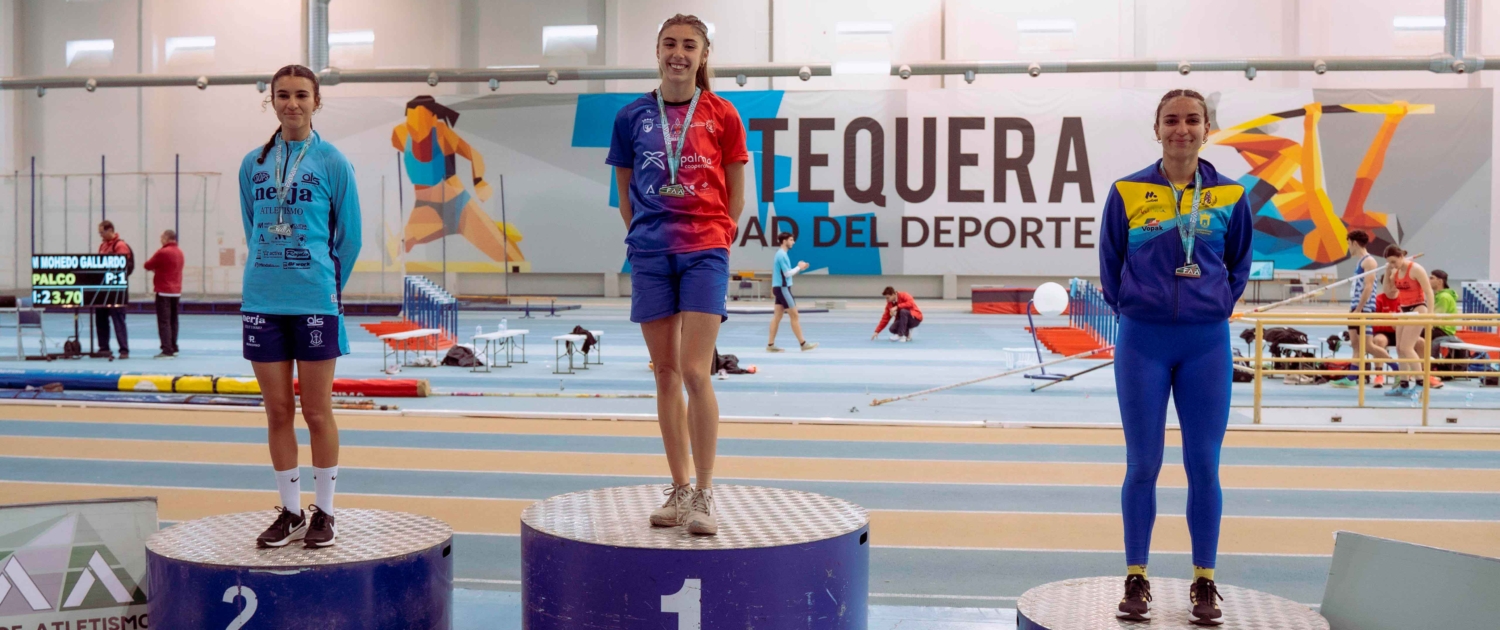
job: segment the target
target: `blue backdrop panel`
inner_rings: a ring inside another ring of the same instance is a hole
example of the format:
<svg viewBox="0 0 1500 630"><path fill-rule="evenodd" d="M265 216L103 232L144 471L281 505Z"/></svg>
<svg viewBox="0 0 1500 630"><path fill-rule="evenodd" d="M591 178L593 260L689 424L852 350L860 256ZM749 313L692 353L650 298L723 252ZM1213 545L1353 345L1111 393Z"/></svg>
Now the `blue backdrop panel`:
<svg viewBox="0 0 1500 630"><path fill-rule="evenodd" d="M539 507L528 508L521 525L523 626L529 630L580 629L601 630L747 628L815 628L821 630L864 629L867 625L869 558L869 527L863 510L846 502L807 493L779 492L821 498L857 509L858 518L841 521L842 533L829 537L805 535L809 521L838 521L808 507L812 502L797 503L804 511L752 501L752 497L725 495L733 486L718 486L720 537L694 537L679 528L651 528L645 525L650 503L637 508L631 500L599 500L594 514L572 519L572 523L594 521L588 528L606 534L593 540L582 540L535 517ZM643 485L646 497L660 502L661 489ZM630 488L619 488L564 495L557 499Z"/></svg>
<svg viewBox="0 0 1500 630"><path fill-rule="evenodd" d="M228 628L274 628L280 630L406 630L447 629L451 627L453 564L451 530L434 519L399 513L347 509L338 511L339 545L310 551L295 542L283 549L256 549L253 539L274 519L270 512L225 515L179 525L154 535L147 545L150 586L150 617L153 630L190 630Z"/></svg>

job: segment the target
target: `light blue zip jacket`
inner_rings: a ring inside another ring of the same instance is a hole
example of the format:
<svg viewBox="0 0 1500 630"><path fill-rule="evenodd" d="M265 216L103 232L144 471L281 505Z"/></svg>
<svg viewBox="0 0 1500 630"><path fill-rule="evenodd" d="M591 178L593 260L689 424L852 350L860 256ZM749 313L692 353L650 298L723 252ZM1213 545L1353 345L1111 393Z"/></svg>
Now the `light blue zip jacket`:
<svg viewBox="0 0 1500 630"><path fill-rule="evenodd" d="M362 241L361 214L353 167L341 152L314 132L307 141L284 143L281 168L285 173L306 142L312 143L298 168L284 208L278 205L276 149L271 149L263 163L256 163L262 150L259 146L244 158L239 174L242 221L249 249L243 279L243 311L273 315L342 314L341 295L360 252ZM291 236L279 236L270 230L281 214L292 227Z"/></svg>

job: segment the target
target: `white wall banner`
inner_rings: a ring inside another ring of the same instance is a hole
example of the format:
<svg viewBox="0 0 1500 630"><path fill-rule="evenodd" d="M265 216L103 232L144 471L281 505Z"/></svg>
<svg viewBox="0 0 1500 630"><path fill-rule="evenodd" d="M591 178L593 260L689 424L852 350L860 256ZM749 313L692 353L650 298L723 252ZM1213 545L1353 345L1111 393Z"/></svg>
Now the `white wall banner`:
<svg viewBox="0 0 1500 630"><path fill-rule="evenodd" d="M748 132L747 203L731 262L734 269L769 269L773 233L794 230L799 236L793 257L830 274L1096 275L1099 217L1112 181L1151 165L1161 154L1151 129L1160 92L1139 90L739 91L721 93L738 108ZM330 99L318 128L354 161L366 210L366 250L357 269L480 272L609 272L623 269L625 250L612 169L604 164L616 112L639 94L532 95L424 99ZM1374 250L1393 242L1428 254L1423 263L1463 278L1488 273L1492 96L1488 89L1423 89L1419 90L1239 90L1207 94L1213 130L1202 157L1247 187L1255 219L1255 258L1292 270L1323 270L1347 259L1343 235L1356 228L1375 236ZM498 190L504 175L504 208Z"/></svg>
<svg viewBox="0 0 1500 630"><path fill-rule="evenodd" d="M148 628L145 540L158 530L156 499L140 498L0 506L0 628L95 629L131 630Z"/></svg>

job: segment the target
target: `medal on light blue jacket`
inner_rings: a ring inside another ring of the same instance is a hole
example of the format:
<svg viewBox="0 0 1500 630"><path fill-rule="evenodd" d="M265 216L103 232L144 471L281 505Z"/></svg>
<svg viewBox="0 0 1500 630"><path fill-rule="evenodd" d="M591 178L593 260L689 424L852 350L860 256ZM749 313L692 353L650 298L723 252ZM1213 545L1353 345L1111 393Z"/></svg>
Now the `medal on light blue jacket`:
<svg viewBox="0 0 1500 630"><path fill-rule="evenodd" d="M1173 193L1174 203L1173 210L1179 235L1185 252L1185 263L1174 271L1176 276L1187 278L1201 278L1201 269L1193 260L1193 253L1196 242L1196 230L1201 216L1202 186L1201 172L1195 169L1194 180L1194 189L1190 213L1185 222L1180 214L1181 202L1181 193L1166 175L1164 168L1158 167Z"/></svg>
<svg viewBox="0 0 1500 630"><path fill-rule="evenodd" d="M666 146L666 157L671 180L669 185L660 186L657 193L664 196L683 197L687 194L684 186L677 181L682 152L688 134L691 128L691 122L702 92L701 88L696 88L689 105L678 142L674 144L670 131L670 125L667 115L665 102L660 89L656 90L656 94L661 120L661 124Z"/></svg>
<svg viewBox="0 0 1500 630"><path fill-rule="evenodd" d="M277 199L278 211L277 222L268 227L268 231L279 236L288 237L292 235L292 226L285 221L284 215L285 205L297 172L301 163L312 143L311 134L304 142L302 147L286 172L281 171L285 165L283 161L283 150L287 142L278 134L277 138L274 170L277 176L278 194Z"/></svg>

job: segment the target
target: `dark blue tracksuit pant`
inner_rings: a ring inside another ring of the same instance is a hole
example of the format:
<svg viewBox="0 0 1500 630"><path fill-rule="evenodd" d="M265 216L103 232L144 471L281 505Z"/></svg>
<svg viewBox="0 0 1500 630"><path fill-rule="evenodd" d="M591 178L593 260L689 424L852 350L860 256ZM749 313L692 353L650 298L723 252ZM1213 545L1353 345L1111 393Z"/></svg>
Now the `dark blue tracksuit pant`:
<svg viewBox="0 0 1500 630"><path fill-rule="evenodd" d="M1191 536L1193 565L1214 568L1222 509L1222 494L1218 474L1220 451L1227 425L1232 377L1232 355L1227 321L1204 324L1162 324L1122 318L1115 354L1115 375L1127 449L1127 469L1122 491L1122 507L1127 565L1147 565L1151 536L1156 514L1156 483L1163 460L1168 396L1172 395L1181 428L1183 462L1188 478L1187 520Z"/></svg>

